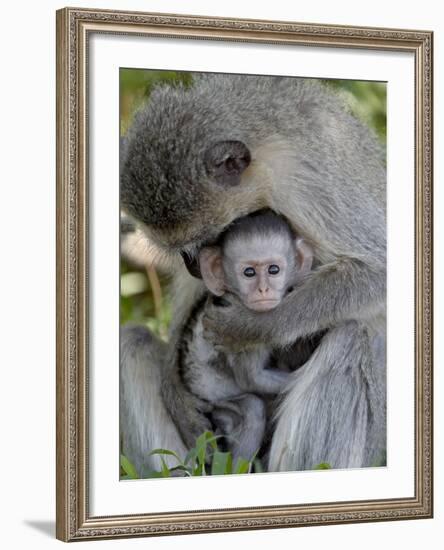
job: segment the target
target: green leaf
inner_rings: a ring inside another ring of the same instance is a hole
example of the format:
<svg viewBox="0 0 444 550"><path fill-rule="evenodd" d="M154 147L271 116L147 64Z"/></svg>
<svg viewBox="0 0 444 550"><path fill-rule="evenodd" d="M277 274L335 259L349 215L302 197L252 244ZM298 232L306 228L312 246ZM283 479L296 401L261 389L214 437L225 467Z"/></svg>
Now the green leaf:
<svg viewBox="0 0 444 550"><path fill-rule="evenodd" d="M177 461L181 464L182 464L182 462L179 456L174 452L170 450L159 448L152 450L148 455L148 456L155 455L167 455L175 457Z"/></svg>
<svg viewBox="0 0 444 550"><path fill-rule="evenodd" d="M314 467L314 470L321 470L332 469L332 468L330 464L326 462L321 462L323 463L320 463Z"/></svg>
<svg viewBox="0 0 444 550"><path fill-rule="evenodd" d="M215 451L213 457L211 468L211 475L222 475L232 473L232 457L230 452L225 452Z"/></svg>
<svg viewBox="0 0 444 550"><path fill-rule="evenodd" d="M185 465L192 473L196 467L196 450L192 449L187 455L184 462Z"/></svg>
<svg viewBox="0 0 444 550"><path fill-rule="evenodd" d="M201 466L205 464L206 452L207 442L206 444L206 439L202 439L201 435L196 442L196 454L197 464Z"/></svg>
<svg viewBox="0 0 444 550"><path fill-rule="evenodd" d="M207 445L210 443L211 439L215 437L210 431L206 431L197 438L195 447L196 451L196 456L198 463L201 467L205 464L206 458Z"/></svg>
<svg viewBox="0 0 444 550"><path fill-rule="evenodd" d="M164 459L161 456L161 460L162 466L161 471L162 477L171 477L171 474L169 469Z"/></svg>
<svg viewBox="0 0 444 550"><path fill-rule="evenodd" d="M257 458L256 457L253 461L255 474L256 473L263 473L264 471L261 461Z"/></svg>
<svg viewBox="0 0 444 550"><path fill-rule="evenodd" d="M198 477L204 475L205 475L205 471L202 471L202 469L201 465L198 464L192 471L192 476L194 477Z"/></svg>
<svg viewBox="0 0 444 550"><path fill-rule="evenodd" d="M202 434L196 439L195 452L195 456L197 464L197 469L198 467L201 473L192 475L206 475L206 471L205 466L207 462L207 448L211 447L213 455L217 450L217 445L216 440L224 436L219 435L215 436L211 431L207 431ZM209 458L212 457L210 453Z"/></svg>
<svg viewBox="0 0 444 550"><path fill-rule="evenodd" d="M213 450L213 451L217 451L218 449L217 443L217 439L219 439L224 436L218 435L220 436L215 436L212 432L208 432L209 436L207 438L207 444L209 444Z"/></svg>
<svg viewBox="0 0 444 550"><path fill-rule="evenodd" d="M185 466L186 465L190 462L192 463L190 465L194 466L194 462L196 458L196 449L194 448L190 450L185 457L184 462Z"/></svg>
<svg viewBox="0 0 444 550"><path fill-rule="evenodd" d="M121 454L120 457L120 463L121 467L124 471L127 477L127 479L139 479L139 476L135 467L128 459L125 455Z"/></svg>
<svg viewBox="0 0 444 550"><path fill-rule="evenodd" d="M241 457L237 459L235 467L233 471L233 473L238 474L244 474L250 472L251 462Z"/></svg>

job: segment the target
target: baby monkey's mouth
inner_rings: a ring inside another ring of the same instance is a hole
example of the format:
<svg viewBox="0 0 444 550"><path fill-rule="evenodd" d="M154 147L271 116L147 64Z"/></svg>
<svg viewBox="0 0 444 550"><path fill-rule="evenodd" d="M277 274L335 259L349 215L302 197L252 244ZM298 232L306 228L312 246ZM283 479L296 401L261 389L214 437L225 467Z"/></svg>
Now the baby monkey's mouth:
<svg viewBox="0 0 444 550"><path fill-rule="evenodd" d="M278 299L260 299L258 300L250 301L245 305L247 305L249 309L256 311L268 311L275 308L279 303L281 301Z"/></svg>

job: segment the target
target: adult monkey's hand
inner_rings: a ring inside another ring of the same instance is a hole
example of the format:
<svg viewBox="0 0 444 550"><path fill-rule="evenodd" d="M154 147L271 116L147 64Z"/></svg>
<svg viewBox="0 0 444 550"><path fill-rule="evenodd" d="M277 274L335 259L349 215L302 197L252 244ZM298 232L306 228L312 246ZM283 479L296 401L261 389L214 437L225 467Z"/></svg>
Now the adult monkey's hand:
<svg viewBox="0 0 444 550"><path fill-rule="evenodd" d="M234 296L229 297L230 306L225 308L213 306L204 317L204 327L216 343L237 348L262 343L279 346L291 344L299 338L330 327L338 323L357 318L365 306L371 307L372 296L385 293L385 278L361 262L343 258L336 262L319 268L304 279L275 309L265 312L255 312L248 309Z"/></svg>

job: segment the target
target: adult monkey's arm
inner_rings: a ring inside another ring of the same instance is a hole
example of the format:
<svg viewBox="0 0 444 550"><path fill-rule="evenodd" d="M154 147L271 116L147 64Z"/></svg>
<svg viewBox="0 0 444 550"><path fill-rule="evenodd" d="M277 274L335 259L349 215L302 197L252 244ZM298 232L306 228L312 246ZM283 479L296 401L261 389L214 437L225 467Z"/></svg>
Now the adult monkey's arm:
<svg viewBox="0 0 444 550"><path fill-rule="evenodd" d="M214 307L208 308L204 323L205 328L214 340L223 345L241 349L247 345L263 342L278 346L286 346L300 338L350 320L371 320L373 316L383 313L385 302L385 293L386 279L384 270L375 271L360 261L349 259L342 259L334 263L319 267L287 296L276 309L265 313L255 312L248 309L234 296L229 297L230 306L223 308Z"/></svg>

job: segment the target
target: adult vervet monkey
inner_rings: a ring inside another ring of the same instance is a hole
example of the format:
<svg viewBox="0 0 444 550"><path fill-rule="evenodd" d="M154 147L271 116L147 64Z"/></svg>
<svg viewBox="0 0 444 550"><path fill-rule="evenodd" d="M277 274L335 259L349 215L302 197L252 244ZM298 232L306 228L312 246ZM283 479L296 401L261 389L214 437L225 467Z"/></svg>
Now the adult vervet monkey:
<svg viewBox="0 0 444 550"><path fill-rule="evenodd" d="M369 129L350 115L335 95L318 82L292 78L227 75L196 75L191 88L163 86L154 90L146 107L139 112L127 138L121 166L121 199L125 209L153 241L173 259L182 255L191 271L196 274L195 261L202 246L212 243L236 219L266 206L284 217L314 250L313 270L275 309L264 314L247 309L236 297L230 298L230 307L210 309L205 320L206 329L228 344L241 349L260 341L276 347L287 347L320 331L327 331L306 364L294 372L276 416L268 470L306 470L325 460L336 468L373 466L384 453L386 433L385 352L386 230L385 154ZM202 283L178 268L176 276L176 299L171 341L167 353L148 331L125 329L122 334L122 401L121 416L124 450L136 464L146 463L146 453L156 445L183 452L191 442L182 442L163 404L176 407L176 413L185 415L196 430L208 428L204 404L184 389L174 372L176 335L202 291Z"/></svg>

